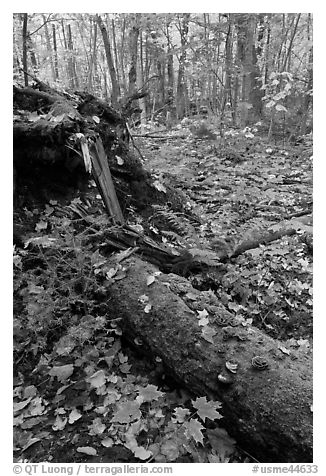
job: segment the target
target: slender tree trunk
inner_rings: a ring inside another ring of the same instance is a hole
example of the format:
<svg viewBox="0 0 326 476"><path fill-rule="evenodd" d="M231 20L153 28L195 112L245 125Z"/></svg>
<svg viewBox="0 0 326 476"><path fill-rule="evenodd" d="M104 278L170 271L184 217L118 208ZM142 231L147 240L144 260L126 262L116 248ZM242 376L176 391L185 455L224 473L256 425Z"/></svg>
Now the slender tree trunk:
<svg viewBox="0 0 326 476"><path fill-rule="evenodd" d="M138 20L139 18L139 14L136 14L133 19L131 27L129 33L129 45L131 60L130 58L129 79L129 95L133 95L136 91L137 85L137 62L138 48L139 28L139 24Z"/></svg>
<svg viewBox="0 0 326 476"><path fill-rule="evenodd" d="M144 83L144 79L143 74L144 72L142 67L143 61L142 35L142 31L140 29L139 34L139 41L140 45L139 49L140 53L139 56L139 60L137 68L138 72L137 73L137 84L138 90L142 90ZM146 107L146 103L145 98L140 98L139 101L139 106L141 110L140 117L141 124L141 128L142 134L144 131L143 126L145 125L146 121L147 114Z"/></svg>
<svg viewBox="0 0 326 476"><path fill-rule="evenodd" d="M56 34L56 29L54 24L52 24L52 31L53 43L54 59L54 63L55 79L58 80L59 78L58 59L57 47Z"/></svg>
<svg viewBox="0 0 326 476"><path fill-rule="evenodd" d="M76 69L76 64L74 55L74 51L71 26L72 25L68 24L68 40L69 60L70 64L71 80L72 88L74 89L78 89L79 87L79 83L77 74Z"/></svg>
<svg viewBox="0 0 326 476"><path fill-rule="evenodd" d="M24 84L27 88L28 84L28 74L27 53L27 32L28 14L24 12L23 17L23 28L22 32L23 46L22 59L24 74Z"/></svg>
<svg viewBox="0 0 326 476"><path fill-rule="evenodd" d="M187 42L189 27L190 14L185 12L182 16L181 21L179 18L179 30L181 41L181 53L179 59L179 66L177 84L177 92L176 103L177 117L180 118L184 117L186 111L187 105L187 91L185 73L186 51Z"/></svg>
<svg viewBox="0 0 326 476"><path fill-rule="evenodd" d="M50 62L51 72L53 81L55 81L56 80L54 64L53 59L52 49L50 35L46 18L44 14L43 13L42 17L44 24L44 28L46 43L48 55Z"/></svg>
<svg viewBox="0 0 326 476"><path fill-rule="evenodd" d="M112 18L111 22L112 28L112 35L114 54L115 62L115 66L118 84L120 84L119 62L118 59L118 52L116 38L116 33L115 22L113 18Z"/></svg>
<svg viewBox="0 0 326 476"><path fill-rule="evenodd" d="M113 107L117 106L118 99L120 95L120 90L113 61L109 39L107 31L102 19L99 15L96 15L96 20L102 35L107 62L111 80L112 87L111 100Z"/></svg>
<svg viewBox="0 0 326 476"><path fill-rule="evenodd" d="M90 91L94 90L93 89L93 71L95 72L94 76L96 76L96 72L97 50L96 51L97 45L97 25L96 21L91 20L91 28L93 25L93 29L90 31L93 31L93 35L91 35L92 43L92 49L90 57L90 62L88 76L87 85L87 89Z"/></svg>
<svg viewBox="0 0 326 476"><path fill-rule="evenodd" d="M293 42L296 34L297 32L299 21L301 16L300 12L297 16L297 18L295 24L290 40L289 46L288 46L286 55L283 63L282 70L283 71L287 70L286 69L287 63L288 65L288 71L290 71L290 57L292 49Z"/></svg>
<svg viewBox="0 0 326 476"><path fill-rule="evenodd" d="M121 41L120 50L120 55L119 53L120 58L121 72L122 76L123 88L125 94L127 94L127 82L125 72L124 59L125 41L126 25L126 21L125 17L123 18L122 27Z"/></svg>
<svg viewBox="0 0 326 476"><path fill-rule="evenodd" d="M166 26L167 48L167 96L169 100L172 100L174 96L174 78L173 57L173 53L170 35L170 23L168 22Z"/></svg>
<svg viewBox="0 0 326 476"><path fill-rule="evenodd" d="M268 80L269 70L269 62L270 50L271 30L270 14L269 13L267 23L268 21L267 32L266 46L265 53L265 69L264 80L265 84L266 84Z"/></svg>
<svg viewBox="0 0 326 476"><path fill-rule="evenodd" d="M232 105L233 101L231 87L231 75L232 53L232 18L230 13L229 20L228 29L225 42L225 80L224 95L221 106L221 119L223 122L223 118L227 101L229 101L231 105L231 111L232 109Z"/></svg>

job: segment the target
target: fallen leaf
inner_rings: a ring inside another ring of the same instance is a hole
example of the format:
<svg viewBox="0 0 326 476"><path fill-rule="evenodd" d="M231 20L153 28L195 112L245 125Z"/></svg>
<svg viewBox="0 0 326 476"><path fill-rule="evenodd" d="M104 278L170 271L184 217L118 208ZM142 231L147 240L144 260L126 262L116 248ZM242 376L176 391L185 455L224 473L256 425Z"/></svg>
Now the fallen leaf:
<svg viewBox="0 0 326 476"><path fill-rule="evenodd" d="M112 438L108 437L106 438L101 441L101 445L107 448L109 448L113 446L114 444L114 442Z"/></svg>
<svg viewBox="0 0 326 476"><path fill-rule="evenodd" d="M166 456L168 461L173 461L177 459L180 453L177 445L174 440L170 439L166 440L168 441L163 442L163 443L160 448L160 453Z"/></svg>
<svg viewBox="0 0 326 476"><path fill-rule="evenodd" d="M202 318L198 321L199 326L207 326L209 323L209 319L206 317Z"/></svg>
<svg viewBox="0 0 326 476"><path fill-rule="evenodd" d="M13 407L14 409L14 414L16 414L18 413L27 406L30 402L32 397L29 397L28 399L21 402L15 403L15 401Z"/></svg>
<svg viewBox="0 0 326 476"><path fill-rule="evenodd" d="M67 418L61 418L58 414L52 428L55 431L59 431L64 429L66 424L68 420Z"/></svg>
<svg viewBox="0 0 326 476"><path fill-rule="evenodd" d="M96 449L88 446L86 447L79 447L77 448L77 452L82 453L93 456L97 455L97 453Z"/></svg>
<svg viewBox="0 0 326 476"><path fill-rule="evenodd" d="M216 428L214 429L207 429L206 432L208 438L212 448L217 452L221 459L224 459L234 453L236 441L230 437L225 429L221 428Z"/></svg>
<svg viewBox="0 0 326 476"><path fill-rule="evenodd" d="M69 424L73 424L75 421L79 420L82 416L82 415L75 407L70 413L68 422Z"/></svg>
<svg viewBox="0 0 326 476"><path fill-rule="evenodd" d="M153 283L155 282L155 276L151 275L153 276L149 276L147 279L147 286L149 286Z"/></svg>
<svg viewBox="0 0 326 476"><path fill-rule="evenodd" d="M138 388L139 396L142 402L150 402L156 400L157 400L161 397L164 396L164 393L158 390L157 386L150 384L145 387L140 387Z"/></svg>
<svg viewBox="0 0 326 476"><path fill-rule="evenodd" d="M196 443L200 443L203 444L203 438L202 430L206 428L196 419L192 419L188 422L186 422L182 425L184 425L186 431L185 432L188 436L192 437L196 442Z"/></svg>
<svg viewBox="0 0 326 476"><path fill-rule="evenodd" d="M198 311L197 310L198 315L197 318L200 319L207 317L209 314L205 308L204 310Z"/></svg>
<svg viewBox="0 0 326 476"><path fill-rule="evenodd" d="M188 415L190 415L190 413L189 409L185 409L180 407L176 407L174 411L174 415L178 423L183 423Z"/></svg>
<svg viewBox="0 0 326 476"><path fill-rule="evenodd" d="M140 418L141 417L141 413L139 408L140 406L139 402L135 401L128 401L122 403L118 405L118 410L115 412L113 417L111 421L113 422L124 423L129 423Z"/></svg>
<svg viewBox="0 0 326 476"><path fill-rule="evenodd" d="M49 371L49 375L53 377L57 377L57 379L61 382L63 382L67 380L72 374L74 370L74 365L72 364L66 364L68 365L59 366L55 366Z"/></svg>
<svg viewBox="0 0 326 476"><path fill-rule="evenodd" d="M220 402L211 400L212 401L207 401L206 397L199 397L194 401L192 401L192 403L193 407L197 409L197 412L199 416L202 420L204 423L206 418L209 418L210 420L214 420L222 418L222 416L218 411L217 413L217 408L221 408L221 406L222 406Z"/></svg>
<svg viewBox="0 0 326 476"><path fill-rule="evenodd" d="M216 334L216 331L212 328L208 326L204 326L206 327L203 327L201 336L207 341L213 344L214 343L213 338Z"/></svg>
<svg viewBox="0 0 326 476"><path fill-rule="evenodd" d="M145 460L151 457L152 456L152 452L148 450L147 450L143 447L139 446L135 448L133 452L135 456L141 460Z"/></svg>
<svg viewBox="0 0 326 476"><path fill-rule="evenodd" d="M102 370L100 370L96 372L91 376L85 379L87 381L86 382L90 383L91 387L96 388L98 388L104 385L106 381L106 379L105 372Z"/></svg>
<svg viewBox="0 0 326 476"><path fill-rule="evenodd" d="M92 424L88 426L89 430L90 430L89 433L91 435L99 435L103 433L105 431L106 427L102 422L100 418L95 418L92 423Z"/></svg>

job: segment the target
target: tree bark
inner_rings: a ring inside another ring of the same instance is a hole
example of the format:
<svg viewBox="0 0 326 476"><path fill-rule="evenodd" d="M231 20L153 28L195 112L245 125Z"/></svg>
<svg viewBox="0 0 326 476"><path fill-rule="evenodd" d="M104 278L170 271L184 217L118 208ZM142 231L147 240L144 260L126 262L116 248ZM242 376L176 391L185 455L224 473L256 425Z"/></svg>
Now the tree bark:
<svg viewBox="0 0 326 476"><path fill-rule="evenodd" d="M102 34L103 41L106 55L107 62L111 80L112 87L111 102L114 107L116 107L118 99L120 95L120 91L115 69L109 40L107 30L103 22L102 18L98 15L96 15L96 20L98 24L100 30Z"/></svg>
<svg viewBox="0 0 326 476"><path fill-rule="evenodd" d="M44 14L42 14L42 20L43 18L45 36L48 54L50 61L51 70L53 82L54 81L56 80L55 73L55 69L53 59L52 48L51 44L50 35L48 27L46 18Z"/></svg>
<svg viewBox="0 0 326 476"><path fill-rule="evenodd" d="M158 269L134 257L123 261L127 276L110 287L109 306L117 318L121 318L124 335L131 343L137 337L141 339L144 353L161 358L167 371L197 396L205 396L223 403L224 424L231 436L236 437L239 445L262 462L312 462L312 368L311 351L306 348L298 350L291 349L289 356L280 349L280 344L253 327L237 325L234 317L222 306L212 292L201 292L193 289L187 280L172 274L160 274L149 287L146 280ZM208 311L209 326L215 333L211 339L211 343L204 339L198 319L198 311ZM252 366L252 359L258 356L264 358L269 366L264 370L258 370ZM140 297L147 295L151 310L146 313ZM237 364L236 373L228 372L226 362Z"/></svg>
<svg viewBox="0 0 326 476"><path fill-rule="evenodd" d="M190 15L189 13L184 13L179 21L179 25L178 27L180 35L181 43L181 53L179 59L179 66L177 83L176 100L176 109L178 118L182 118L186 112L187 102L187 91L185 73L186 51L187 40L188 36Z"/></svg>
<svg viewBox="0 0 326 476"><path fill-rule="evenodd" d="M22 33L23 41L23 49L22 58L24 74L24 84L27 88L28 84L28 74L27 53L27 30L28 14L24 12L23 17L23 29Z"/></svg>
<svg viewBox="0 0 326 476"><path fill-rule="evenodd" d="M135 94L137 87L137 63L138 49L139 27L139 15L141 14L136 14L133 20L132 26L129 32L129 45L131 58L130 62L129 75L129 96Z"/></svg>

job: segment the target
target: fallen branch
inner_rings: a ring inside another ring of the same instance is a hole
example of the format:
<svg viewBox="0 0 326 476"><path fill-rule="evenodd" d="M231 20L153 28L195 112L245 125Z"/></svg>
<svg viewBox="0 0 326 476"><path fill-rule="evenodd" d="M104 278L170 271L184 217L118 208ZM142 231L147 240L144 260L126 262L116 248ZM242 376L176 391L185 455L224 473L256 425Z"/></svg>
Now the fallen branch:
<svg viewBox="0 0 326 476"><path fill-rule="evenodd" d="M306 215L306 216L284 221L270 227L270 228L263 230L252 230L252 235L241 242L230 252L228 250L224 249L220 251L216 250L221 260L224 261L230 258L236 257L248 250L257 248L261 245L265 245L269 243L277 240L285 236L290 236L295 234L300 230L304 231L308 233L312 233L312 215Z"/></svg>

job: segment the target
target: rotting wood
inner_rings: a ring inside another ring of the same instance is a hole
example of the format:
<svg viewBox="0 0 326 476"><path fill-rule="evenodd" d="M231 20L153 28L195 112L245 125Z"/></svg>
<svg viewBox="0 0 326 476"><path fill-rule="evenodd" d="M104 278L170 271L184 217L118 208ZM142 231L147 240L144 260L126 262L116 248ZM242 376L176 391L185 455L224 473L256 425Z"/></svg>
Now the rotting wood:
<svg viewBox="0 0 326 476"><path fill-rule="evenodd" d="M221 401L224 424L230 434L237 438L238 444L262 462L312 462L312 358L310 349L291 349L289 356L279 348L279 343L251 326L235 325L233 317L218 301L213 293L196 291L185 278L170 274L157 276L153 284L147 285L147 276L152 276L157 269L150 264L142 262L139 258L133 257L122 263L127 269L126 277L111 286L108 301L109 308L116 317L121 318L124 336L132 343L137 338L142 340L144 351L153 357L159 356L170 373L194 394ZM216 333L213 337L213 344L202 338L202 329L198 323L196 311L205 309L209 312L209 325ZM260 356L268 360L268 369L260 371L253 368L251 363L254 356ZM146 294L152 307L149 313L145 313L144 306L138 298ZM238 363L237 374L230 373L226 368L226 362ZM225 376L230 383L220 383L218 375Z"/></svg>
<svg viewBox="0 0 326 476"><path fill-rule="evenodd" d="M92 173L107 210L114 223L123 224L124 222L124 218L117 197L114 185L108 163L108 160L101 139L97 138L95 142L90 147L90 152L92 163Z"/></svg>

